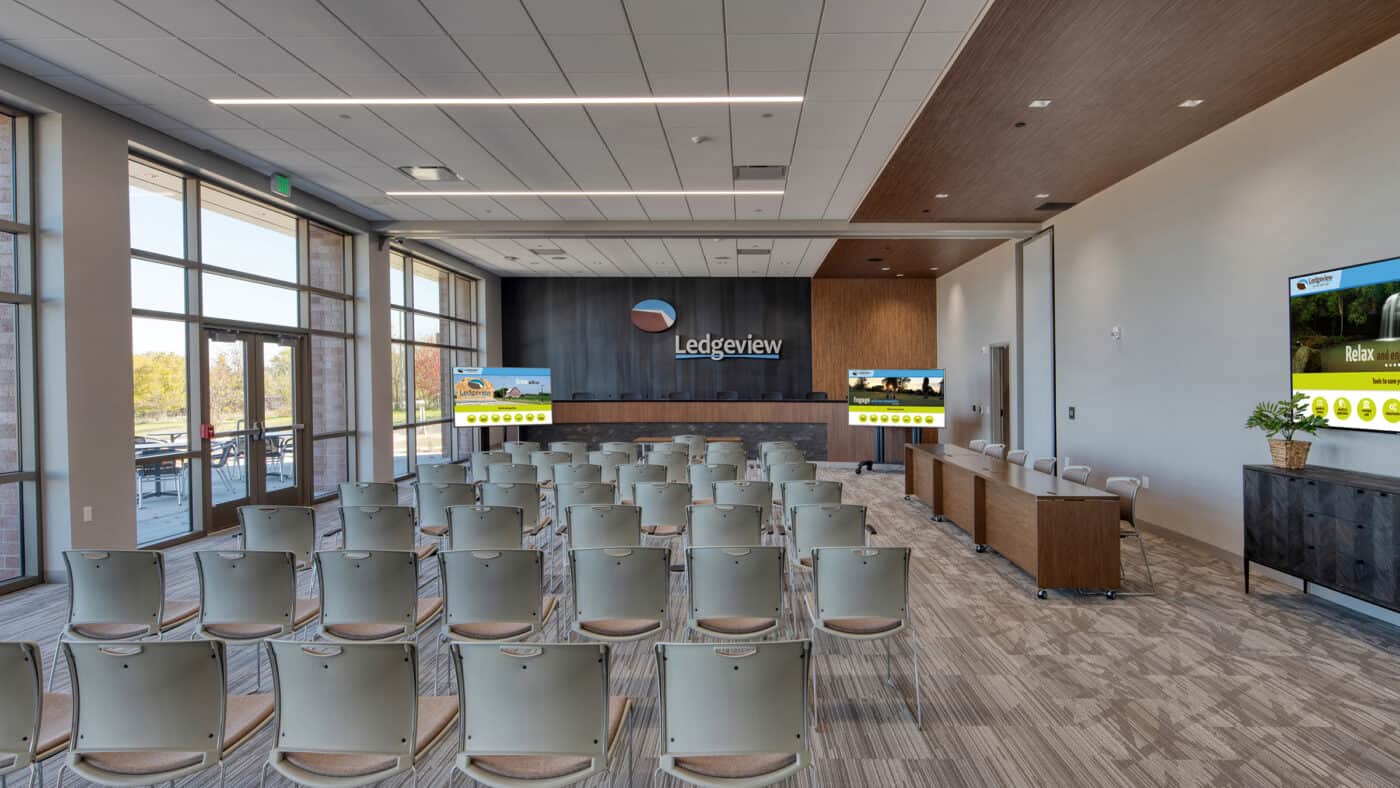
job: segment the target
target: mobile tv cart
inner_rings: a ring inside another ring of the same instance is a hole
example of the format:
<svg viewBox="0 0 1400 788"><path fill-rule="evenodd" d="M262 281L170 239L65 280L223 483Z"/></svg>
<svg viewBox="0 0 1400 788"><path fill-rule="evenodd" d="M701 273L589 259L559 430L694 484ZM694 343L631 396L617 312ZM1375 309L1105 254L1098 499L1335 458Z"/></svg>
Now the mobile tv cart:
<svg viewBox="0 0 1400 788"><path fill-rule="evenodd" d="M879 426L876 433L875 459L866 460L858 463L855 472L859 476L864 469L875 473L874 466L877 462L883 463L885 444L885 427ZM916 444L921 443L921 428L915 427L912 430L912 442Z"/></svg>

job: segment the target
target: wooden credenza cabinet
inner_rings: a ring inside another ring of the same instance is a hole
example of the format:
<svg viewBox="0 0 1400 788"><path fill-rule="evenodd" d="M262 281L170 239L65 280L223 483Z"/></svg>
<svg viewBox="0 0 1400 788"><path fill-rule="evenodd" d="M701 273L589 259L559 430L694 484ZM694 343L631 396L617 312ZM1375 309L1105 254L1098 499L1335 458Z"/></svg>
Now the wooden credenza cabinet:
<svg viewBox="0 0 1400 788"><path fill-rule="evenodd" d="M1392 610L1400 610L1400 478L1316 466L1294 471L1260 465L1244 466L1244 565L1245 589L1248 593L1250 563L1257 563Z"/></svg>

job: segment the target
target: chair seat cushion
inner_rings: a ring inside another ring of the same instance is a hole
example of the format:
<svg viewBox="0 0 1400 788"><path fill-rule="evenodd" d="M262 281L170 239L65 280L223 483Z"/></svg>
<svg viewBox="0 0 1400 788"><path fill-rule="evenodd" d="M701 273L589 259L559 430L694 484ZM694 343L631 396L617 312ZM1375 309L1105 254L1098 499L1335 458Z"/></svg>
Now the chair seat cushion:
<svg viewBox="0 0 1400 788"><path fill-rule="evenodd" d="M710 505L714 503L713 498L703 497L705 498L701 498L693 499L692 503L695 505Z"/></svg>
<svg viewBox="0 0 1400 788"><path fill-rule="evenodd" d="M561 778L587 769L594 763L591 758L568 755L488 755L471 757L470 764L485 772L511 780L548 780ZM630 704L630 698L614 696L609 699L608 714L608 750L611 751Z"/></svg>
<svg viewBox="0 0 1400 788"><path fill-rule="evenodd" d="M161 627L163 631L167 631L195 618L199 611L199 604L197 600L166 600L164 604L163 615Z"/></svg>
<svg viewBox="0 0 1400 788"><path fill-rule="evenodd" d="M254 623L235 623L217 622L204 624L204 630L214 637L231 640L253 640L275 636L283 630L281 624L260 622ZM294 606L292 628L298 628L315 618L319 613L319 601L312 599L297 599Z"/></svg>
<svg viewBox="0 0 1400 788"><path fill-rule="evenodd" d="M397 759L391 756L358 754L298 752L283 752L283 756L287 762L310 773L325 777L340 778L362 777L386 771L395 767ZM415 743L415 754L420 755L431 746L456 718L458 706L457 697L420 696L418 700L417 719L417 737Z"/></svg>
<svg viewBox="0 0 1400 788"><path fill-rule="evenodd" d="M225 753L230 752L271 721L275 710L274 696L270 693L243 695L227 695L226 700L226 717L224 741Z"/></svg>
<svg viewBox="0 0 1400 788"><path fill-rule="evenodd" d="M878 634L891 631L900 627L903 623L901 619L871 616L867 617L832 618L822 619L821 624L827 628L842 633L856 635L867 635Z"/></svg>
<svg viewBox="0 0 1400 788"><path fill-rule="evenodd" d="M797 763L797 756L793 753L760 753L750 754L699 756L682 757L674 759L677 768L705 777L717 779L749 779L773 773Z"/></svg>
<svg viewBox="0 0 1400 788"><path fill-rule="evenodd" d="M41 721L35 756L40 758L66 746L70 737L72 721L72 697L66 694L43 693Z"/></svg>
<svg viewBox="0 0 1400 788"><path fill-rule="evenodd" d="M528 622L482 621L484 622L463 622L451 624L448 629L453 634L465 638L476 640L499 640L519 637L530 632L532 625ZM541 625L547 621L557 606L557 597L547 594L543 599L540 621Z"/></svg>
<svg viewBox="0 0 1400 788"><path fill-rule="evenodd" d="M645 534L656 536L674 536L679 535L682 531L682 526L676 525L643 525L642 529Z"/></svg>
<svg viewBox="0 0 1400 788"><path fill-rule="evenodd" d="M141 625L121 623L84 623L71 626L72 632L83 638L94 640L119 640L137 637L149 633L148 627Z"/></svg>
<svg viewBox="0 0 1400 788"><path fill-rule="evenodd" d="M405 627L396 624L384 623L339 623L325 626L326 634L345 640L372 641L392 639L406 635ZM441 610L444 601L440 597L418 598L416 612L415 627L423 625Z"/></svg>
<svg viewBox="0 0 1400 788"><path fill-rule="evenodd" d="M318 599L298 599L295 601L294 616L294 627L298 628L308 623L320 615L320 604Z"/></svg>
<svg viewBox="0 0 1400 788"><path fill-rule="evenodd" d="M812 560L811 556L799 557L799 562L802 566L807 567L812 567Z"/></svg>
<svg viewBox="0 0 1400 788"><path fill-rule="evenodd" d="M579 622L579 627L587 632L606 637L632 637L641 635L661 628L661 621L653 619L630 619L606 618Z"/></svg>
<svg viewBox="0 0 1400 788"><path fill-rule="evenodd" d="M436 537L446 536L450 528L446 525L425 525L420 527L420 531L426 535Z"/></svg>
<svg viewBox="0 0 1400 788"><path fill-rule="evenodd" d="M420 561L431 557L436 554L438 547L436 543L429 543L420 545L414 549Z"/></svg>
<svg viewBox="0 0 1400 788"><path fill-rule="evenodd" d="M771 628L776 625L776 620L772 618L752 617L734 617L713 617L697 619L696 624L700 627L720 634L735 635L746 635L755 634Z"/></svg>
<svg viewBox="0 0 1400 788"><path fill-rule="evenodd" d="M619 501L620 505L630 506L634 505L633 499L628 498L624 498Z"/></svg>

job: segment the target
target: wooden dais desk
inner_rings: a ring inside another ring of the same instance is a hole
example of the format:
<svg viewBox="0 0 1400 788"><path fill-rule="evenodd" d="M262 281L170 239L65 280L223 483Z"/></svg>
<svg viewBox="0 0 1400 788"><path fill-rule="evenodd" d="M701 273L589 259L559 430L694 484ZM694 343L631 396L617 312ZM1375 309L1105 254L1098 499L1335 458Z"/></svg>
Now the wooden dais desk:
<svg viewBox="0 0 1400 788"><path fill-rule="evenodd" d="M949 520L971 535L979 553L990 547L1032 575L1037 585L1037 596L1044 599L1048 588L1102 589L1112 599L1120 587L1119 502L1117 495L947 444L906 444L906 495L929 503L936 518Z"/></svg>

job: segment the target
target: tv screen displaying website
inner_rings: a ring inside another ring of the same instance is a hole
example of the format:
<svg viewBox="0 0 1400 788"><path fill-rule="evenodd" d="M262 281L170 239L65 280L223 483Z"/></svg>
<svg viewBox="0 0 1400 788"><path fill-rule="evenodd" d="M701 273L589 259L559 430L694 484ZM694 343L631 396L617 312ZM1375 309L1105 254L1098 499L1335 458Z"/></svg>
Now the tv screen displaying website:
<svg viewBox="0 0 1400 788"><path fill-rule="evenodd" d="M1400 433L1400 257L1290 278L1290 305L1291 373L1293 391L1304 393L1311 412L1324 417L1332 428Z"/></svg>
<svg viewBox="0 0 1400 788"><path fill-rule="evenodd" d="M455 367L453 371L454 426L461 427L552 424L552 397L550 370L539 368L477 368Z"/></svg>
<svg viewBox="0 0 1400 788"><path fill-rule="evenodd" d="M854 369L848 371L848 424L855 426L894 427L943 427L945 423L944 391L944 371L937 369Z"/></svg>

